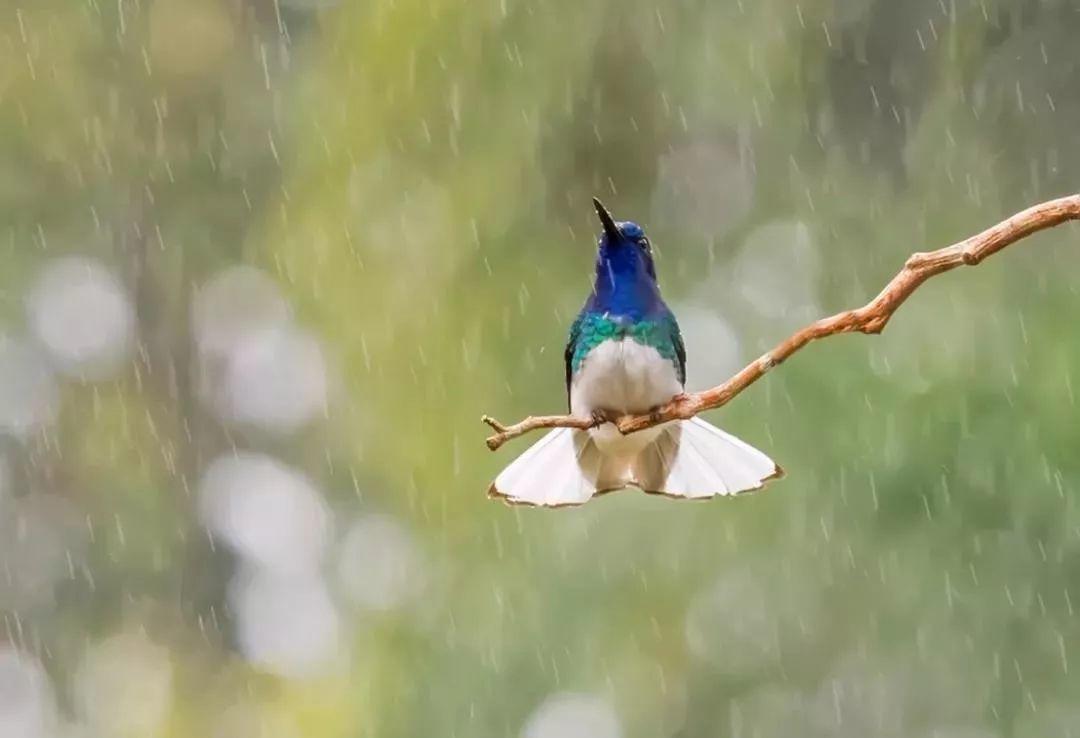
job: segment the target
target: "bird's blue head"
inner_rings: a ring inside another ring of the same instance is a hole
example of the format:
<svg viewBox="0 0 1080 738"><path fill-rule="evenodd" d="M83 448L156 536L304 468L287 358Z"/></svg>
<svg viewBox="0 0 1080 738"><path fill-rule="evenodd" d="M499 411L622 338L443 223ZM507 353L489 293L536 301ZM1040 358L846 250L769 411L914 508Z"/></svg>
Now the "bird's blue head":
<svg viewBox="0 0 1080 738"><path fill-rule="evenodd" d="M636 223L629 221L616 222L598 199L594 198L593 202L604 230L599 239L595 282L592 300L594 309L639 317L663 305L658 288L651 244L643 229Z"/></svg>

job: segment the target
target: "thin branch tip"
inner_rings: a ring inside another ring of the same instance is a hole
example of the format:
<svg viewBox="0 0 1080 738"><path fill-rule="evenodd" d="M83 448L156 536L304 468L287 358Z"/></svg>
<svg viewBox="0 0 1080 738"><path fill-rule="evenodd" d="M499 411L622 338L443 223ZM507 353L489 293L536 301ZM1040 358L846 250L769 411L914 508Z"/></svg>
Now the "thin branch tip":
<svg viewBox="0 0 1080 738"><path fill-rule="evenodd" d="M485 423L494 430L499 433L505 432L506 429L504 425L491 416L485 414L481 418L481 422Z"/></svg>
<svg viewBox="0 0 1080 738"><path fill-rule="evenodd" d="M934 251L914 253L905 260L903 267L875 298L862 307L841 312L807 325L752 362L725 382L702 392L677 395L665 405L643 414L615 417L601 412L588 419L570 415L548 416L529 416L514 425L505 426L486 414L481 419L496 432L485 440L488 448L494 452L509 440L537 429L565 427L584 430L612 421L621 433L627 434L670 421L690 419L703 411L722 407L772 369L814 340L842 333L880 334L899 307L928 279L961 266L976 266L990 256L1034 233L1071 221L1080 221L1080 192L1034 205L967 239Z"/></svg>

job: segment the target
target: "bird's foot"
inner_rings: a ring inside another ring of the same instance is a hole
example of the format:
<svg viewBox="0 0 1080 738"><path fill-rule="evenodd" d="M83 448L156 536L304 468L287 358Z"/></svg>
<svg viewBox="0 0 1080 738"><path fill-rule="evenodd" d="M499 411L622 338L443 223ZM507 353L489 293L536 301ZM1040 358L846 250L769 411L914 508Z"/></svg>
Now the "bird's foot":
<svg viewBox="0 0 1080 738"><path fill-rule="evenodd" d="M608 422L612 422L612 416L608 411L601 409L595 409L590 413L594 428Z"/></svg>

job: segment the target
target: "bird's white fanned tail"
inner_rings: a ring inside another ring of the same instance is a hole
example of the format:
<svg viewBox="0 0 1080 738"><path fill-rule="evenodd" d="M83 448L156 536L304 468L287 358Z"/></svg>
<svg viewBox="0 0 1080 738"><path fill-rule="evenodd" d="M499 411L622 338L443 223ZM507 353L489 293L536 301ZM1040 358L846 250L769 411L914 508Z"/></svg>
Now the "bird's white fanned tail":
<svg viewBox="0 0 1080 738"><path fill-rule="evenodd" d="M491 496L501 497L512 503L545 506L579 505L585 503L597 492L624 487L629 483L627 463L620 464L601 454L587 433L566 428L558 428L551 431L527 450L500 473L488 491Z"/></svg>
<svg viewBox="0 0 1080 738"><path fill-rule="evenodd" d="M601 453L588 433L564 428L552 430L501 472L490 489L490 494L514 503L541 506L581 505L597 493L634 485L647 492L683 498L705 498L732 494L762 488L768 480L781 476L783 472L768 456L733 436L699 419L695 418L665 427L658 437L634 458L614 458Z"/></svg>
<svg viewBox="0 0 1080 738"><path fill-rule="evenodd" d="M698 418L694 418L669 427L636 458L632 471L635 484L647 492L685 498L705 498L760 489L767 481L782 476L783 470L765 454L735 437Z"/></svg>

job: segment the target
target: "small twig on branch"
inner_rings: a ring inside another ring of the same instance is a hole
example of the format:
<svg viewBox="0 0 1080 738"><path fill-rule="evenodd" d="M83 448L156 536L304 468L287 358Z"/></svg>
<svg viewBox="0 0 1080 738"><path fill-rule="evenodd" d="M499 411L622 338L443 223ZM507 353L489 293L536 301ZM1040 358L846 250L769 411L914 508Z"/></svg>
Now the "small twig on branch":
<svg viewBox="0 0 1080 738"><path fill-rule="evenodd" d="M867 334L880 333L898 308L922 283L934 276L964 265L974 266L995 253L1035 232L1056 226L1070 220L1080 220L1080 193L1034 205L982 232L950 246L932 252L912 254L901 270L872 301L859 308L842 312L815 322L798 331L722 384L701 392L680 395L649 414L627 415L611 419L624 435L669 421L690 419L701 412L723 406L771 369L814 340L841 333L861 332ZM562 427L586 429L598 426L604 419L562 415L558 416L532 416L507 427L487 415L481 419L496 432L485 441L493 452L507 441L536 429Z"/></svg>

